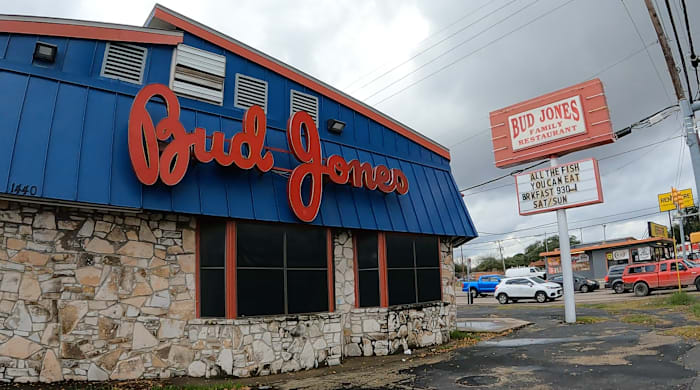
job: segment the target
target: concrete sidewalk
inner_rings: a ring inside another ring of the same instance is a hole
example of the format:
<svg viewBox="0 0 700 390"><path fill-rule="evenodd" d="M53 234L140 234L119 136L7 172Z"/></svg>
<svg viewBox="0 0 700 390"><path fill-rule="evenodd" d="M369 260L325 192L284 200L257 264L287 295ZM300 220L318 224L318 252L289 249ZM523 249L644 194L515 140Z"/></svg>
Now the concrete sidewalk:
<svg viewBox="0 0 700 390"><path fill-rule="evenodd" d="M531 324L531 322L521 320L512 318L457 318L456 325L456 329L459 331L472 332L489 332L500 333L509 330L515 330Z"/></svg>

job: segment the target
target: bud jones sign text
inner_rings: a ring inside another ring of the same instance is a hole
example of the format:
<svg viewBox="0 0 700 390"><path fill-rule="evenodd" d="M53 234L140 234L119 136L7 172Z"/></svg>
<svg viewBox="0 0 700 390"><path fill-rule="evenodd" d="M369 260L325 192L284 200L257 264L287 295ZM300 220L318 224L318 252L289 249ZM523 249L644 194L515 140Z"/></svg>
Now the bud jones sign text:
<svg viewBox="0 0 700 390"><path fill-rule="evenodd" d="M137 94L131 107L128 129L128 147L132 166L139 181L146 185L153 185L159 178L166 185L173 186L179 183L187 172L191 157L202 163L216 162L223 166L234 165L241 169L256 169L262 173L275 169L273 154L265 147L266 119L263 109L257 106L250 107L245 113L242 120L242 131L227 139L223 132L214 132L208 137L204 128L197 128L188 133L180 121L180 105L175 93L163 84L149 84ZM372 167L369 163L356 160L346 161L342 156L332 155L327 158L322 157L319 133L314 121L308 113L301 111L293 114L288 120L286 132L290 152L301 163L290 172L287 188L289 204L296 216L304 222L313 222L319 211L322 198L324 176L337 185L351 182L353 186L390 193L406 194L410 186L402 170L379 165ZM155 125L145 106L153 97L161 97L165 102L168 115ZM304 199L302 188L307 179L309 183L308 200ZM161 150L159 141L165 145Z"/></svg>

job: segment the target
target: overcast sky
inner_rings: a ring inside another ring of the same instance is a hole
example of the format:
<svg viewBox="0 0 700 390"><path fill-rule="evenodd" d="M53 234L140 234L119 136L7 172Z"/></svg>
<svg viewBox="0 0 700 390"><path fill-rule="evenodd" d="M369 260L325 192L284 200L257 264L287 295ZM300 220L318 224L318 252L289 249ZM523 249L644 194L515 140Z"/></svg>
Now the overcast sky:
<svg viewBox="0 0 700 390"><path fill-rule="evenodd" d="M489 129L489 112L552 91L596 77L603 80L615 130L627 126L675 102L671 81L643 0L484 0L462 1L422 0L245 1L163 0L162 4L292 65L364 101L451 149L453 173L460 188L470 187L512 171L495 168ZM591 157L599 158L605 203L568 210L570 232L586 242L603 240L603 225L607 239L629 236L645 237L647 220L668 224L668 215L657 213L657 194L669 191L671 186L696 190L688 152L680 132L681 118L676 112L653 126L640 129L613 144L568 155L561 162ZM519 215L513 178L507 178L466 192L464 199L481 236L464 247L466 258L498 253L493 240L503 239L504 255L513 255L545 233L556 233L555 212L526 217ZM146 1L0 0L0 13L60 17L142 25L154 5ZM690 0L687 7L696 50L700 51L700 19L700 1ZM678 0L672 0L682 46L687 50L687 38ZM675 54L676 48L665 7L659 10ZM623 152L671 138L665 142L619 155ZM691 73L693 95L699 89Z"/></svg>

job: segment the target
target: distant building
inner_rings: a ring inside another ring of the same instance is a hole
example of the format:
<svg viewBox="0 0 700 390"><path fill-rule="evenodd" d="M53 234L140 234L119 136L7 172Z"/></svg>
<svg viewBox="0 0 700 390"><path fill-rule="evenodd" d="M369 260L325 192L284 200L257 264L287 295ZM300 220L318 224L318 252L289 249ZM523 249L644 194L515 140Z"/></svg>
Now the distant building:
<svg viewBox="0 0 700 390"><path fill-rule="evenodd" d="M673 257L673 239L656 237L638 240L632 237L575 245L571 247L572 266L575 273L594 279L600 279L606 277L609 266L619 264L630 264L641 262L657 261ZM557 250L540 253L546 267L547 274L561 273L560 252Z"/></svg>

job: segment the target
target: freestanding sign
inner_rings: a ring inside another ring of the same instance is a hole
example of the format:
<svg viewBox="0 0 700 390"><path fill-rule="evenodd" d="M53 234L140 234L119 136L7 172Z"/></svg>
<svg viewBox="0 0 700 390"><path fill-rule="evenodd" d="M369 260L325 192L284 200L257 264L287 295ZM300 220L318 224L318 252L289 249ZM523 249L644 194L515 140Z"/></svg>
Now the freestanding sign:
<svg viewBox="0 0 700 390"><path fill-rule="evenodd" d="M598 78L492 112L490 115L495 162L496 167L504 168L556 155L561 156L567 153L613 142L615 141L602 83Z"/></svg>
<svg viewBox="0 0 700 390"><path fill-rule="evenodd" d="M677 207L674 201L672 196L672 192L658 194L658 198L659 208L660 212L675 210ZM682 209L694 206L694 202L693 198L692 189L688 188L690 189L679 190L680 200L678 207Z"/></svg>
<svg viewBox="0 0 700 390"><path fill-rule="evenodd" d="M566 208L603 202L596 160L591 159L559 165L558 158L565 154L615 141L602 83L599 79L594 79L492 112L490 117L495 164L499 169L546 158L550 158L550 168L517 175L516 180L520 215L527 215L556 210L559 238L569 237ZM561 268L563 283L566 323L576 322L572 265L569 239L560 239Z"/></svg>
<svg viewBox="0 0 700 390"><path fill-rule="evenodd" d="M521 215L528 215L552 211L559 209L576 207L603 202L603 197L597 161L593 158L551 167L517 175L515 179L519 205L519 211Z"/></svg>

